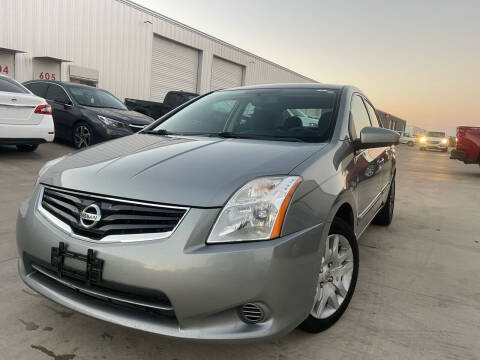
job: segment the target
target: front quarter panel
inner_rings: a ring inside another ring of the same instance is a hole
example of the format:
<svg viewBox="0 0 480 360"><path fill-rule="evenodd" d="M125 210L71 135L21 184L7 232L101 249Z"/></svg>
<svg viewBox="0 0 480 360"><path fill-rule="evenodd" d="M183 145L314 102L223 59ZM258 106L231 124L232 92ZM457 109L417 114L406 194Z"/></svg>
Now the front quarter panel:
<svg viewBox="0 0 480 360"><path fill-rule="evenodd" d="M356 204L353 193L348 182L348 175L353 156L351 145L346 141L337 141L331 143L322 151L294 171L295 174L302 176L303 180L293 197L290 205L287 211L285 221L282 230L282 235L290 234L315 225L319 223L330 223L341 205L348 203L356 213Z"/></svg>

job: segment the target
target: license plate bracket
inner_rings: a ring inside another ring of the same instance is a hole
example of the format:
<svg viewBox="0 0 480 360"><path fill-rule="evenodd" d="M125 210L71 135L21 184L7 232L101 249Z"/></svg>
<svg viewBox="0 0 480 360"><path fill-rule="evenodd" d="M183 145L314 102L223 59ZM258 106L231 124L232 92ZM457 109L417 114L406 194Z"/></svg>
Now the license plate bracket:
<svg viewBox="0 0 480 360"><path fill-rule="evenodd" d="M104 261L96 257L96 252L92 249L87 249L87 255L85 255L73 252L67 250L67 246L64 242L60 242L58 247L51 247L51 265L56 268L58 277L67 276L83 281L89 284L92 282L99 282L102 280L102 276ZM65 266L65 259L67 258L74 259L75 261L85 263L85 271L80 271L75 269L69 268Z"/></svg>

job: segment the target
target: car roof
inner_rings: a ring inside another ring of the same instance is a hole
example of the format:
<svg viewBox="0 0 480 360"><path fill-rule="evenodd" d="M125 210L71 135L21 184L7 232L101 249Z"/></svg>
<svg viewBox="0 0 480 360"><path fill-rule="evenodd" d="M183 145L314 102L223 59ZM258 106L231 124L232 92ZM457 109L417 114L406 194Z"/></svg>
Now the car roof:
<svg viewBox="0 0 480 360"><path fill-rule="evenodd" d="M321 83L277 83L273 84L251 85L249 86L237 87L223 90L240 90L261 89L300 89L298 88L305 89L324 89L339 90L343 89L346 85L325 84Z"/></svg>
<svg viewBox="0 0 480 360"><path fill-rule="evenodd" d="M49 80L33 79L35 80L29 80L24 82L24 84L36 82L43 83L52 83L68 87L83 87L92 88L91 86L77 83Z"/></svg>

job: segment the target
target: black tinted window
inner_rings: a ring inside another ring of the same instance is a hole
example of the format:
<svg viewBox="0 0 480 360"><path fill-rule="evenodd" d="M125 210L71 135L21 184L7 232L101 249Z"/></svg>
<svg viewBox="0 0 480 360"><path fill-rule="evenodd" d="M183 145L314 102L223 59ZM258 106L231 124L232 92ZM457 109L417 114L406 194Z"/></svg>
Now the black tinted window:
<svg viewBox="0 0 480 360"><path fill-rule="evenodd" d="M30 83L23 85L27 88L33 93L36 95L41 97L44 98L46 97L46 92L48 85L47 83L42 83L38 82L36 83Z"/></svg>
<svg viewBox="0 0 480 360"><path fill-rule="evenodd" d="M120 100L116 98L111 94L103 90L97 89L93 87L84 87L70 86L69 91L76 101L81 105L92 107L103 108L111 108L115 109L128 110L125 106Z"/></svg>
<svg viewBox="0 0 480 360"><path fill-rule="evenodd" d="M209 134L227 133L237 136L250 136L280 139L285 139L290 141L323 142L328 140L331 127L334 121L333 111L338 97L337 91L326 89L264 89L260 90L233 90L217 92L204 97L171 116L153 130L165 130L176 133Z"/></svg>
<svg viewBox="0 0 480 360"><path fill-rule="evenodd" d="M354 133L352 134L355 138L359 138L361 130L365 127L369 127L371 125L368 113L366 109L363 101L360 96L354 95L352 99L351 105L350 116L354 129L353 128Z"/></svg>
<svg viewBox="0 0 480 360"><path fill-rule="evenodd" d="M6 78L1 77L3 78L0 78L0 91L14 93L28 93L22 86L13 80Z"/></svg>
<svg viewBox="0 0 480 360"><path fill-rule="evenodd" d="M50 100L56 101L64 104L68 103L70 101L67 95L63 89L59 86L58 85L50 84L48 88L46 98Z"/></svg>

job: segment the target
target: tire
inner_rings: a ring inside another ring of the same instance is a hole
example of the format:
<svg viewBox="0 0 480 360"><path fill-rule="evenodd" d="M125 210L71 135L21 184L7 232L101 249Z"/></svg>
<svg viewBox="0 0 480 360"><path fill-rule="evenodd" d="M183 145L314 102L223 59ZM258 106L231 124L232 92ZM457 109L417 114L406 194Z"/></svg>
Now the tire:
<svg viewBox="0 0 480 360"><path fill-rule="evenodd" d="M425 151L425 148L424 147L420 147L419 150L421 151Z"/></svg>
<svg viewBox="0 0 480 360"><path fill-rule="evenodd" d="M414 142L410 141L406 144L410 147L413 147L414 146Z"/></svg>
<svg viewBox="0 0 480 360"><path fill-rule="evenodd" d="M444 148L446 149L442 149L442 152L448 152L448 148Z"/></svg>
<svg viewBox="0 0 480 360"><path fill-rule="evenodd" d="M321 273L319 273L319 278L312 311L299 327L301 329L307 332L316 333L326 330L339 320L347 308L355 290L358 275L359 263L359 257L357 241L352 228L343 220L339 218L335 218L332 223L327 241L327 244L337 237L339 240L338 245L338 249L345 249L341 256L346 256L344 268L346 269L351 267L351 274L337 272L340 268L332 250L330 259L326 259L322 255ZM320 308L321 298L327 294L331 295L325 301L323 316L315 315L316 310ZM341 292L336 285L348 281L348 277L350 280L347 290L343 284ZM332 295L336 297L338 307L335 309L331 302ZM327 275L331 280L322 281ZM333 264L332 267L324 264L326 263ZM344 298L340 294L346 291ZM340 275L335 280L336 274ZM332 294L332 289L336 289ZM325 293L328 289L329 293Z"/></svg>
<svg viewBox="0 0 480 360"><path fill-rule="evenodd" d="M395 178L393 178L390 188L388 197L382 209L378 213L375 217L372 222L377 225L388 226L390 225L393 219L393 215L395 202Z"/></svg>
<svg viewBox="0 0 480 360"><path fill-rule="evenodd" d="M85 122L81 121L76 123L73 129L72 134L72 141L75 148L79 149L93 145L95 137L92 127Z"/></svg>
<svg viewBox="0 0 480 360"><path fill-rule="evenodd" d="M38 144L24 144L20 145L16 145L18 151L23 152L31 152L35 151L38 147Z"/></svg>

